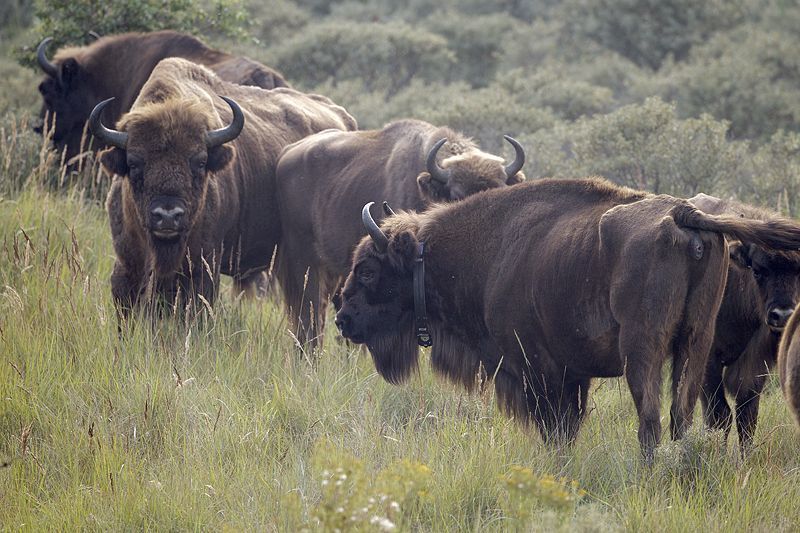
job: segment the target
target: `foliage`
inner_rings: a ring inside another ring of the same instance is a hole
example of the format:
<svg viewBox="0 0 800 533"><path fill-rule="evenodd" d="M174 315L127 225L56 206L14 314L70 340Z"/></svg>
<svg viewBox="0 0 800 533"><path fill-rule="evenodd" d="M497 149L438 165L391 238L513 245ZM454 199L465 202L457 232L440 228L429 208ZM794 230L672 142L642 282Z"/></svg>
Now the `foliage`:
<svg viewBox="0 0 800 533"><path fill-rule="evenodd" d="M284 73L299 84L307 87L329 82L334 86L342 80L354 78L360 80L365 91L383 90L388 98L409 85L413 79L433 80L442 79L454 57L443 38L428 32L400 24L358 23L337 22L315 25L279 46L275 54L275 64Z"/></svg>
<svg viewBox="0 0 800 533"><path fill-rule="evenodd" d="M448 81L463 80L475 87L486 87L495 77L499 67L504 45L515 26L515 20L506 15L496 14L479 17L467 16L457 13L448 13L445 15L432 17L429 23L430 29L446 38L449 48L455 53L455 60L449 70Z"/></svg>
<svg viewBox="0 0 800 533"><path fill-rule="evenodd" d="M756 31L751 27L731 35L720 36L695 50L686 64L674 67L661 93L674 100L683 116L693 116L705 112L731 122L731 135L737 138L766 138L779 129L800 129L800 67L793 38L785 33Z"/></svg>
<svg viewBox="0 0 800 533"><path fill-rule="evenodd" d="M32 21L33 9L33 0L7 0L0 5L0 29L4 32L22 27L26 27L30 25Z"/></svg>
<svg viewBox="0 0 800 533"><path fill-rule="evenodd" d="M728 142L726 135L728 125L705 115L697 119L680 120L677 116L674 106L652 97L640 105L630 105L608 114L581 120L573 125L562 125L554 132L542 131L531 140L531 151L537 154L533 175L583 176L588 175L601 175L623 185L655 192L691 196L698 192L723 190L740 175L741 162L747 159L746 145Z"/></svg>
<svg viewBox="0 0 800 533"><path fill-rule="evenodd" d="M268 46L292 37L310 22L311 15L295 3L288 0L275 0L267 3L259 0L249 0L244 8L251 23L251 34L261 45Z"/></svg>
<svg viewBox="0 0 800 533"><path fill-rule="evenodd" d="M688 0L566 0L566 31L591 40L624 56L640 66L658 69L667 56L679 61L685 58L694 45L706 39L713 33L733 27L742 19L742 0L731 1L719 0L700 2Z"/></svg>
<svg viewBox="0 0 800 533"><path fill-rule="evenodd" d="M188 32L204 37L210 35L228 35L242 38L246 36L245 26L247 17L237 0L34 0L36 24L28 46L20 51L21 60L27 64L33 64L35 48L43 38L49 36L54 39L51 50L66 44L84 44L92 40L89 32L104 35L134 31L150 31L168 29Z"/></svg>

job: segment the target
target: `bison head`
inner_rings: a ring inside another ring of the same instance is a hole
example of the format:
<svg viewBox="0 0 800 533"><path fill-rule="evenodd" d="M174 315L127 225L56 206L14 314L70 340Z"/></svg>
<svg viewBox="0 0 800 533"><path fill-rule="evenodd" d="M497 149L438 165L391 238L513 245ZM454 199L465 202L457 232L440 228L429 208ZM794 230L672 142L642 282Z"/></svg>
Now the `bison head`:
<svg viewBox="0 0 800 533"><path fill-rule="evenodd" d="M414 306L412 292L413 266L417 245L417 240L412 230L398 226L387 236L375 223L369 211L372 202L363 208L362 219L369 235L360 242L354 254L353 267L344 284L341 294L341 307L336 316L335 323L345 338L359 344L366 344L371 353L378 372L389 382L398 383L406 379L417 366L418 352L416 340L413 334ZM394 219L387 219L390 225Z"/></svg>
<svg viewBox="0 0 800 533"><path fill-rule="evenodd" d="M758 289L758 297L757 302L759 314L774 333L780 333L783 329L800 299L800 254L795 252L783 252L766 250L753 244L745 244L737 241L730 244L729 249L732 260L739 268L748 269L752 272L752 277Z"/></svg>
<svg viewBox="0 0 800 533"><path fill-rule="evenodd" d="M46 38L39 45L37 51L37 62L46 75L40 83L38 89L44 101L40 111L40 123L33 129L40 134L46 128L52 137L55 147L61 150L67 148L67 160L78 153L85 123L95 104L99 99L94 90L89 76L75 57L67 57L53 64L46 58L46 49L53 38Z"/></svg>
<svg viewBox="0 0 800 533"><path fill-rule="evenodd" d="M426 165L427 171L420 173L417 179L418 186L424 198L432 202L453 201L460 200L480 191L516 184L526 179L521 169L525 161L525 151L515 139L507 135L503 137L513 146L515 153L515 160L505 167L501 158L476 150L469 151L449 157L443 161L441 168L437 162L437 155L441 147L447 142L446 138L438 141L428 153Z"/></svg>
<svg viewBox="0 0 800 533"><path fill-rule="evenodd" d="M209 175L224 169L233 158L233 149L225 144L238 136L244 127L244 113L233 100L223 97L234 113L230 125L217 129L211 129L219 120L209 101L174 99L144 104L128 113L121 122L122 131L111 130L103 125L100 116L111 99L100 102L92 112L89 122L92 133L111 147L101 152L100 161L108 171L126 178L138 222L155 250L159 269L176 268L184 253L189 233L200 218L206 205Z"/></svg>

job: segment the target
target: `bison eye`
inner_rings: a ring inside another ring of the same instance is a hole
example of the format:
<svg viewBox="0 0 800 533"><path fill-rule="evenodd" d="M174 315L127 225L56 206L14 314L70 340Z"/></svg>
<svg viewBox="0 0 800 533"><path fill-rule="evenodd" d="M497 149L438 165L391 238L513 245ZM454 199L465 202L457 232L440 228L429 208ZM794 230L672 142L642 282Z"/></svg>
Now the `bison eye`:
<svg viewBox="0 0 800 533"><path fill-rule="evenodd" d="M371 270L366 269L362 269L358 274L358 278L361 283L367 285L371 284L375 278L375 273Z"/></svg>
<svg viewBox="0 0 800 533"><path fill-rule="evenodd" d="M764 275L764 274L761 270L753 269L753 276L756 281L759 281L763 279Z"/></svg>

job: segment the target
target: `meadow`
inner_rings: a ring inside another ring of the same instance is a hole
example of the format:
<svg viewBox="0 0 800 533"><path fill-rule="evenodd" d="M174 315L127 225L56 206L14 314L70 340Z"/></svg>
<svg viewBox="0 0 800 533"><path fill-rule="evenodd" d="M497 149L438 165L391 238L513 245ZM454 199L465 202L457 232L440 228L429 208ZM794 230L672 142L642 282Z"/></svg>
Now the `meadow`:
<svg viewBox="0 0 800 533"><path fill-rule="evenodd" d="M724 531L729 529L788 531L800 529L800 440L775 382L766 389L754 452L742 460L733 436L726 447L722 433L703 430L698 411L693 431L682 442L663 442L652 469L642 465L636 437L637 417L624 382L598 379L591 395L591 412L574 448L548 449L533 430L526 430L496 410L491 385L471 396L435 378L426 364L405 387L390 386L377 375L367 352L346 344L328 327L324 350L315 357L299 354L276 295L260 300L236 300L228 284L208 320L190 324L176 317L155 322L140 317L119 335L107 280L114 260L104 208L76 186L54 194L40 182L47 173L35 165L26 184L0 199L0 399L0 522L4 529L307 530L377 531L404 530Z"/></svg>
<svg viewBox="0 0 800 533"><path fill-rule="evenodd" d="M513 1L442 0L435 9L428 0L280 0L267 5L259 0L170 0L170 11L157 2L104 1L52 0L16 0L0 8L0 526L3 530L450 531L800 531L800 437L773 376L764 392L753 452L742 458L734 436L704 429L698 405L692 430L678 443L663 439L652 468L643 465L637 439L638 418L624 380L595 379L587 419L573 447L556 449L497 410L491 382L470 395L434 376L423 352L420 373L400 388L382 381L365 349L346 344L329 326L322 352L309 355L298 350L276 292L261 299L236 298L227 279L213 309L203 321L138 316L119 332L108 281L114 258L103 200L109 184L90 156L84 169L72 175L31 129L39 99L35 89L40 73L19 65L45 34L77 44L89 27L102 34L169 25L201 35L213 44L278 67L297 88L324 93L346 107L366 129L408 115L459 128L490 150L500 150L503 132L521 139L529 153L527 177L603 175L621 184L684 196L702 191L775 208L790 216L800 213L800 124L799 9L777 0L696 3L691 0ZM192 7L215 6L227 19L209 31ZM659 31L644 31L632 5L650 15ZM662 426L668 425L669 390L663 387Z"/></svg>

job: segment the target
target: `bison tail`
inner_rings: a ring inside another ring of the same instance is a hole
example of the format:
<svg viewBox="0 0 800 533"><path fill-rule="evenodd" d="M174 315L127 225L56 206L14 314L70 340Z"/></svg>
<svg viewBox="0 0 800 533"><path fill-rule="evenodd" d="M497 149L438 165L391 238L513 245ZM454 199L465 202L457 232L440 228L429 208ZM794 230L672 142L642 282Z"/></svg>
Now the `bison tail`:
<svg viewBox="0 0 800 533"><path fill-rule="evenodd" d="M768 249L789 250L800 250L800 225L788 219L776 218L766 221L736 217L727 215L712 215L704 213L687 203L681 203L673 208L670 214L676 224L682 227L719 233L747 243L752 243Z"/></svg>

